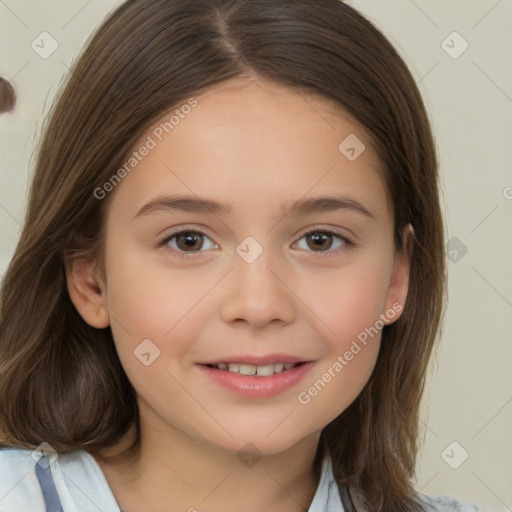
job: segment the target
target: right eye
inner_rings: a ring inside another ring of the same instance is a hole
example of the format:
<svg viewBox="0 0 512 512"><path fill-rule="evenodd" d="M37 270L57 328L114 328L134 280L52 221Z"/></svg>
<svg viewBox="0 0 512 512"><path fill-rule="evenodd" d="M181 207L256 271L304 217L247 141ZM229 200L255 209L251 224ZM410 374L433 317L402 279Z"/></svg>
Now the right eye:
<svg viewBox="0 0 512 512"><path fill-rule="evenodd" d="M211 243L209 249L219 247L213 243L207 235L199 231L191 230L180 230L166 236L160 245L163 246L167 246L177 253L176 255L183 258L192 257L197 254L205 251L200 251L204 244L204 239L207 238Z"/></svg>

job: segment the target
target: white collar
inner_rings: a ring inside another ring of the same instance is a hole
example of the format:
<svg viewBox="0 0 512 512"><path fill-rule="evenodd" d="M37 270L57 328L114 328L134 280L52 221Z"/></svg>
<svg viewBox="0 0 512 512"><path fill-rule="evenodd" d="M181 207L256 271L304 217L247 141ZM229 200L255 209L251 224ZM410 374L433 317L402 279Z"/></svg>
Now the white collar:
<svg viewBox="0 0 512 512"><path fill-rule="evenodd" d="M339 493L338 486L333 476L332 465L330 454L326 453L322 463L321 475L318 487L308 512L344 512Z"/></svg>

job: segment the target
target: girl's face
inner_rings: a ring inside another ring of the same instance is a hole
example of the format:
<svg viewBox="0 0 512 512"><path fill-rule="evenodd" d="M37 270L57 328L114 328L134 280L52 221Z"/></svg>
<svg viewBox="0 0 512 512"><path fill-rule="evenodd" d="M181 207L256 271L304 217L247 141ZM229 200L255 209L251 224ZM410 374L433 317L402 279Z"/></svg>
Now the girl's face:
<svg viewBox="0 0 512 512"><path fill-rule="evenodd" d="M232 82L219 85L178 111L172 123L163 128L174 113L167 114L141 137L134 150L138 152L137 163L113 190L106 229L106 281L90 303L105 306L120 360L138 395L142 423L167 440L176 430L230 451L254 445L261 454L277 453L318 432L352 403L366 384L377 360L382 327L398 318L408 290L408 259L394 252L392 211L378 167L379 163L363 130L335 104L302 95L263 81ZM261 374L284 370L272 376L245 376L205 365L225 362L239 363L239 370L252 374L256 362ZM308 362L288 371L280 363ZM286 214L287 207L303 205Z"/></svg>

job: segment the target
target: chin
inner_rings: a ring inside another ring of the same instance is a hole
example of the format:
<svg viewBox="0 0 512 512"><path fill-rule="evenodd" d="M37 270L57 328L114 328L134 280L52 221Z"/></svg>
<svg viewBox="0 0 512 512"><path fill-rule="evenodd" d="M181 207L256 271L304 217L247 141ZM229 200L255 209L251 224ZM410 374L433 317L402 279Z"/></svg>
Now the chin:
<svg viewBox="0 0 512 512"><path fill-rule="evenodd" d="M284 428L279 426L269 435L269 429L264 430L247 428L240 430L241 434L237 434L228 429L234 437L226 436L220 439L209 439L209 441L224 450L232 452L243 462L244 456L255 457L270 456L280 454L292 449L295 446L302 441L309 443L318 441L320 430L313 434L309 434L305 432L301 435L297 428Z"/></svg>

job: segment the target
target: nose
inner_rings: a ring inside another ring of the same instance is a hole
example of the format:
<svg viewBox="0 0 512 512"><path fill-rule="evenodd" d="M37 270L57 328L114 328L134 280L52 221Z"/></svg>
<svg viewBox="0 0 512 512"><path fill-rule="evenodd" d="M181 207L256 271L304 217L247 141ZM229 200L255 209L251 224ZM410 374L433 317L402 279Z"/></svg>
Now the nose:
<svg viewBox="0 0 512 512"><path fill-rule="evenodd" d="M293 284L290 280L289 273L277 269L266 250L254 261L249 263L236 254L234 260L234 269L230 272L229 280L221 308L221 319L227 323L246 323L255 328L261 329L270 324L290 324L294 322L296 317L296 298L293 292Z"/></svg>

